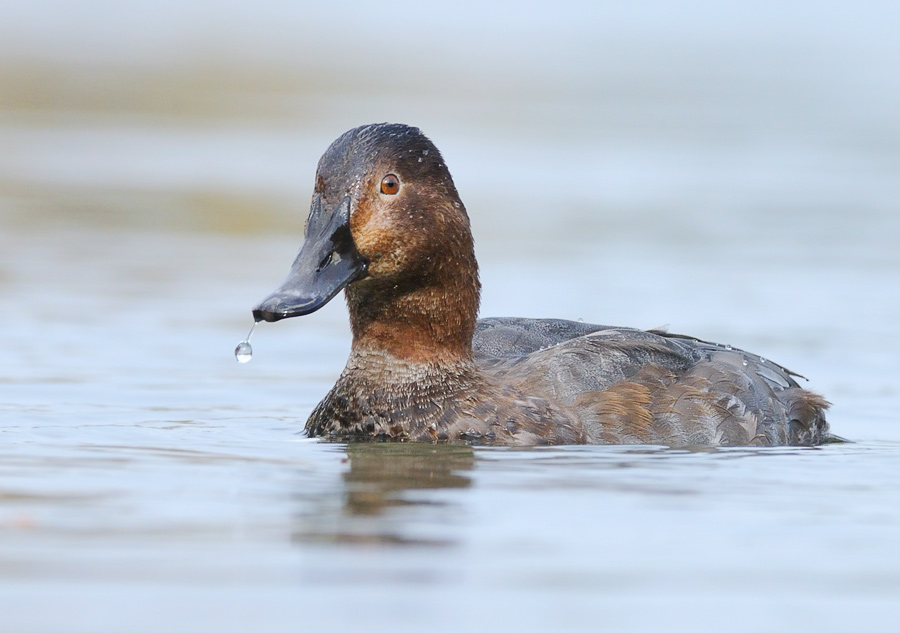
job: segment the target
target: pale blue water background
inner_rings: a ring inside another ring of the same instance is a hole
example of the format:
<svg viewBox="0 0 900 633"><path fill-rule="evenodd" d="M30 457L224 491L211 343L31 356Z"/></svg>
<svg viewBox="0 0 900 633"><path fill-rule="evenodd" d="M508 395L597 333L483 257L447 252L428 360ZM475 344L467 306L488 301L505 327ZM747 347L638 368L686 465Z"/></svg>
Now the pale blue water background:
<svg viewBox="0 0 900 633"><path fill-rule="evenodd" d="M457 5L423 9L414 3L309 5L276 3L3 3L0 7L0 556L0 631L548 631L894 631L900 614L900 343L895 333L900 314L900 12L886 3L652 3ZM800 372L833 402L832 429L854 443L810 449L674 451L656 447L567 447L519 451L438 446L324 444L301 437L302 422L342 368L350 341L340 300L311 316L256 328L252 363L238 366L230 353L251 325L249 309L284 277L298 246L317 159L333 138L354 125L385 119L420 125L442 149L471 215L484 284L482 315L551 316L641 327L660 326L752 350Z"/></svg>

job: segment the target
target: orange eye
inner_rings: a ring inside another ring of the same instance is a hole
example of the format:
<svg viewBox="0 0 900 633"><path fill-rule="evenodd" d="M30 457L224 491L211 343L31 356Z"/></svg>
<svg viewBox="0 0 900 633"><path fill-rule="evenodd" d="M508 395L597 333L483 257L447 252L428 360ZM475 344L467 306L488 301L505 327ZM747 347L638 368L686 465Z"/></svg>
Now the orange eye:
<svg viewBox="0 0 900 633"><path fill-rule="evenodd" d="M394 195L398 193L400 188L400 182L398 177L393 174L387 174L382 180L380 189L382 194Z"/></svg>

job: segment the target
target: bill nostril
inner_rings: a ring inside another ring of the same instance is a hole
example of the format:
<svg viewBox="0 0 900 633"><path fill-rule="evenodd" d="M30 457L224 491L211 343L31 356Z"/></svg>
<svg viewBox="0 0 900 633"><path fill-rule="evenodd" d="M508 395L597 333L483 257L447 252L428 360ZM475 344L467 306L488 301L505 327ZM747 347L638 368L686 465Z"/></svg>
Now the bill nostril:
<svg viewBox="0 0 900 633"><path fill-rule="evenodd" d="M319 272L331 264L334 256L334 252L331 252L322 259L317 267L316 272Z"/></svg>
<svg viewBox="0 0 900 633"><path fill-rule="evenodd" d="M321 272L325 268L333 264L338 264L342 259L340 254L335 251L331 251L327 256L322 259L317 268L315 272Z"/></svg>

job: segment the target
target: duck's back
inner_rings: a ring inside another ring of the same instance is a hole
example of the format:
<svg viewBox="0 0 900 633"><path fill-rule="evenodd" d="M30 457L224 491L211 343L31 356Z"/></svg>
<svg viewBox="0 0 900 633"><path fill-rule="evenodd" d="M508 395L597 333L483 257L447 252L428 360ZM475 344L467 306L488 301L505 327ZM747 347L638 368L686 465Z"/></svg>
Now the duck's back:
<svg viewBox="0 0 900 633"><path fill-rule="evenodd" d="M526 395L542 397L558 405L583 424L589 443L655 443L673 445L807 445L820 443L828 438L824 411L829 404L819 396L800 387L790 371L757 355L680 335L551 319L496 318L479 320L473 342L476 361L487 374L504 383L513 384Z"/></svg>

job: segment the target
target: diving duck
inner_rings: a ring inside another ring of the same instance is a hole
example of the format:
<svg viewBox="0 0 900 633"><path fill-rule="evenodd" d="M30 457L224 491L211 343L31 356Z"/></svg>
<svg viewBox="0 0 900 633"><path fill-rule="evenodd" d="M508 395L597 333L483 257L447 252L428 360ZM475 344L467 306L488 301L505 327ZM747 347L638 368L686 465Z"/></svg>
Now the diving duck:
<svg viewBox="0 0 900 633"><path fill-rule="evenodd" d="M252 310L255 321L273 321L312 313L344 290L352 333L351 354L336 384L312 412L306 424L307 435L341 439L385 439L432 442L449 441L518 446L553 444L656 444L674 446L815 445L830 438L825 417L828 401L798 385L793 372L752 353L682 335L553 319L493 318L478 320L480 285L468 215L440 152L419 129L401 124L373 124L352 129L335 140L319 161L304 241L284 284Z"/></svg>

